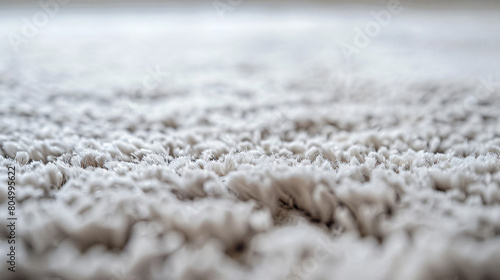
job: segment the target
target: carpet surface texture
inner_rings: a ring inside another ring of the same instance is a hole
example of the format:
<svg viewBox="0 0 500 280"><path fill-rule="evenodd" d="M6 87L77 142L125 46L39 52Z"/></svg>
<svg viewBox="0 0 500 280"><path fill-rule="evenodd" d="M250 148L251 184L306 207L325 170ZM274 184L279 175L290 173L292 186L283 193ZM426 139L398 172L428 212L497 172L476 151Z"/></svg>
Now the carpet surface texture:
<svg viewBox="0 0 500 280"><path fill-rule="evenodd" d="M118 279L122 280L205 279L423 279L500 279L500 76L500 14L498 10L442 11L402 10L365 45L356 44L357 32L374 19L371 10L380 11L387 7L321 10L297 9L280 13L245 10L245 2L222 20L209 4L208 11L122 11L62 10L30 38L22 37L24 16L30 19L36 11L15 10L0 16L0 183L0 217L1 279ZM9 272L6 253L9 249L7 168L15 165L16 233L16 273ZM346 44L356 47L357 52L345 54Z"/></svg>

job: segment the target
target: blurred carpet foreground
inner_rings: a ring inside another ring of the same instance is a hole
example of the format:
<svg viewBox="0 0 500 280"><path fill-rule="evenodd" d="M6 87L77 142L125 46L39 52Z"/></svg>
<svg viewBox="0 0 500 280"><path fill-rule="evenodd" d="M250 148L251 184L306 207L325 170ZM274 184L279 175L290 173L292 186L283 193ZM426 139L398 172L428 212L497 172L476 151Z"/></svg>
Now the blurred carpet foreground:
<svg viewBox="0 0 500 280"><path fill-rule="evenodd" d="M500 279L500 167L499 84L500 14L494 9L417 10L406 7L347 60L339 45L353 44L357 29L374 20L370 10L380 11L384 7L258 11L243 3L220 19L209 2L206 10L179 11L165 10L122 11L64 9L19 44L12 44L13 33L21 37L25 23L39 10L4 10L0 18L0 143L0 209L1 279L231 279ZM7 164L16 165L17 232L16 273L7 271Z"/></svg>

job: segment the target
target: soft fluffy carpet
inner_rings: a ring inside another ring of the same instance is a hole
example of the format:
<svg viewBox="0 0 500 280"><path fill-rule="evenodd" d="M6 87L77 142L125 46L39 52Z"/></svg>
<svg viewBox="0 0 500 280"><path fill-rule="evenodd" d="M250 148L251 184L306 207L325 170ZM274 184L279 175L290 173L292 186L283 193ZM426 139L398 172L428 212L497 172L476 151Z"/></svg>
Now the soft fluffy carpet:
<svg viewBox="0 0 500 280"><path fill-rule="evenodd" d="M349 279L500 279L500 121L498 89L500 52L500 19L498 10L448 11L404 9L365 46L347 60L339 46L352 43L357 29L373 19L370 9L259 11L240 7L221 20L208 3L207 11L124 11L63 10L15 51L8 37L22 32L24 15L29 19L36 11L17 10L1 14L2 40L0 46L0 166L0 239L2 258L1 279ZM7 164L16 167L16 273L8 271L8 211ZM376 12L387 7L372 7Z"/></svg>

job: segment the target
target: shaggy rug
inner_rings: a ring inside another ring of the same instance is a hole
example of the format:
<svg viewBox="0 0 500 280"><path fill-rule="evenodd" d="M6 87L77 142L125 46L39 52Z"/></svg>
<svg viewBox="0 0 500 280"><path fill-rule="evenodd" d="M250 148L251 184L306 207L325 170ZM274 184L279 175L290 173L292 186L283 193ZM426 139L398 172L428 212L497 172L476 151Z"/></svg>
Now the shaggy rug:
<svg viewBox="0 0 500 280"><path fill-rule="evenodd" d="M208 3L205 10L89 10L61 9L44 24L32 21L41 10L4 10L0 17L0 183L0 219L1 279L115 279L128 280L151 279L344 279L500 279L500 116L499 109L500 14L498 9L414 10L402 3L403 9L381 23L376 17L389 7L276 10L259 11L243 4L221 14Z"/></svg>

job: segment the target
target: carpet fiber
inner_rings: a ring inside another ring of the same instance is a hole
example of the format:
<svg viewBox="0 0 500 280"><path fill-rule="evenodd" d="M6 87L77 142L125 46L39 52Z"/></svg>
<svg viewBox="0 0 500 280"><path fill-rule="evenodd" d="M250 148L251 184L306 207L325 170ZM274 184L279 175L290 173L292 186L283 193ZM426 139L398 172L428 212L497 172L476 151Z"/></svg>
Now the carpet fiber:
<svg viewBox="0 0 500 280"><path fill-rule="evenodd" d="M245 11L243 5L221 21L213 10L182 12L145 11L141 13L67 10L56 16L32 38L14 48L7 38L23 28L22 16L30 17L31 11L17 10L1 17L2 42L0 46L0 171L0 245L3 260L8 247L7 164L16 167L16 273L9 272L6 261L0 263L2 279L155 279L451 279L500 279L500 122L497 67L500 60L500 18L496 11L436 11L404 10L360 51L347 58L339 46L353 43L357 28L372 20L369 9L271 12Z"/></svg>

